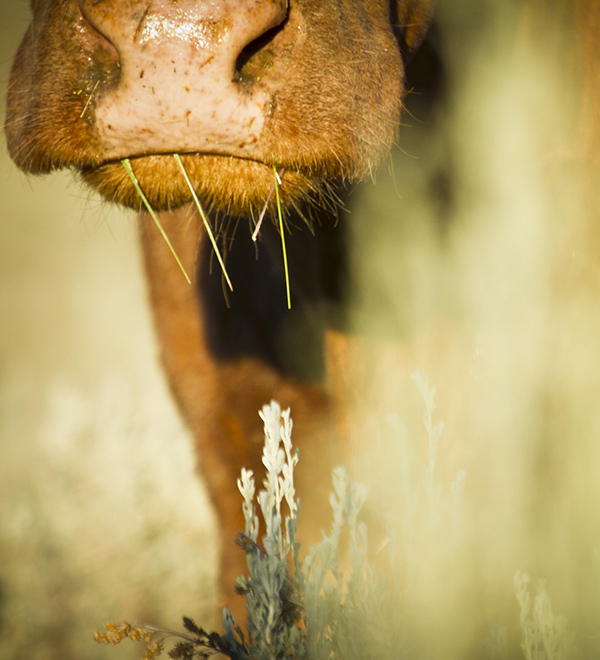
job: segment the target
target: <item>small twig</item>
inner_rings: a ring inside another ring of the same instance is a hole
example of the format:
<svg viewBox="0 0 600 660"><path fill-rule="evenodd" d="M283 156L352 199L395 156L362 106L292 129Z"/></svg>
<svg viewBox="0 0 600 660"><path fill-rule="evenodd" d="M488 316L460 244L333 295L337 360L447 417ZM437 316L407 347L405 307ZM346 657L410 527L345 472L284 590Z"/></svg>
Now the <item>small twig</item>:
<svg viewBox="0 0 600 660"><path fill-rule="evenodd" d="M274 182L266 201L262 209L259 219L252 235L253 242L256 242L265 215L269 204L275 191L277 181L281 186L282 182L279 174L276 170L276 182ZM282 174L284 170L282 168L281 172Z"/></svg>
<svg viewBox="0 0 600 660"><path fill-rule="evenodd" d="M91 92L80 115L80 118L83 118L88 107L92 99L93 95L96 90L98 86L100 81L98 80L94 86L94 87Z"/></svg>

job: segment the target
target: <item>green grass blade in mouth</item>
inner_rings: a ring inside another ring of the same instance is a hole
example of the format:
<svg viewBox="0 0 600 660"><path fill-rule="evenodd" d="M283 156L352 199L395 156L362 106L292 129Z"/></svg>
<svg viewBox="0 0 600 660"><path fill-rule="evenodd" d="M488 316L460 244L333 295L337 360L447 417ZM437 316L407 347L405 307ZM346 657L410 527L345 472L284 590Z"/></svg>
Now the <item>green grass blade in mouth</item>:
<svg viewBox="0 0 600 660"><path fill-rule="evenodd" d="M129 158L121 159L122 164L144 204L159 230L175 259L186 279L189 285L191 281L185 269L164 230L156 214L142 190L134 173Z"/></svg>
<svg viewBox="0 0 600 660"><path fill-rule="evenodd" d="M291 301L290 286L287 254L284 231L284 227L279 193L279 184L280 182L279 175L274 164L273 169L275 180L275 189L277 206L279 223L283 255L286 286L287 301L288 309L291 309Z"/></svg>
<svg viewBox="0 0 600 660"><path fill-rule="evenodd" d="M226 268L207 218L203 210L194 188L191 182L179 155L180 154L174 154L175 159L184 177L192 195L195 204L202 218L203 222L216 255L227 283L231 291L233 291L233 287L227 272Z"/></svg>

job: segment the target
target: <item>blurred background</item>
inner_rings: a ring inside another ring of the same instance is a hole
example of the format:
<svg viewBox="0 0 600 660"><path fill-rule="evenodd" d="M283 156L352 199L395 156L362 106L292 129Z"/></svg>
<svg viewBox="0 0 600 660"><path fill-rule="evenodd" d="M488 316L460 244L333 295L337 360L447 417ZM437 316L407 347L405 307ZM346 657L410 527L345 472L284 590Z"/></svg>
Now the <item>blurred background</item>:
<svg viewBox="0 0 600 660"><path fill-rule="evenodd" d="M353 202L357 307L356 325L365 339L354 363L364 429L357 433L357 475L369 484L369 499L379 506L381 523L395 541L400 558L402 603L420 631L413 658L591 658L600 655L599 621L600 387L600 194L598 160L600 29L600 5L588 0L560 4L545 0L436 2L436 21L424 60L412 63L408 77L414 81L396 150L374 186L358 190ZM563 613L575 642L564 654L557 640L563 619L546 618L554 639L527 653L520 648L534 609L541 613L543 598L536 600L535 580L544 580L554 614ZM423 368L436 395L431 425L445 423L436 445L424 425L425 404L411 373ZM529 611L521 612L512 580L519 569L531 577ZM481 640L499 624L506 644L487 646ZM378 556L384 562L392 544Z"/></svg>
<svg viewBox="0 0 600 660"><path fill-rule="evenodd" d="M356 330L355 393L358 403L354 476L368 484L375 533L385 529L377 557L385 563L391 537L400 549L402 606L409 604L418 632L414 658L521 658L522 622L512 580L517 570L544 581L555 613L563 613L575 641L567 657L598 658L600 647L600 312L597 73L588 61L598 55L598 11L593 0L557 4L551 1L458 0L438 3L436 24L422 53L409 69L412 89L395 151L373 183L351 195ZM205 497L193 473L193 456L158 369L132 216L101 203L66 174L30 180L15 170L0 148L0 319L0 658L138 658L141 650L131 645L110 649L93 645L90 633L107 619L144 620L175 628L184 612L208 627L213 621L214 539ZM26 1L3 0L0 10L0 80L6 86L10 61L29 19ZM426 407L411 374L423 368L435 393L434 424L444 422L434 462L423 415ZM480 644L492 626L506 627L506 654ZM425 488L424 474L432 474L433 490Z"/></svg>

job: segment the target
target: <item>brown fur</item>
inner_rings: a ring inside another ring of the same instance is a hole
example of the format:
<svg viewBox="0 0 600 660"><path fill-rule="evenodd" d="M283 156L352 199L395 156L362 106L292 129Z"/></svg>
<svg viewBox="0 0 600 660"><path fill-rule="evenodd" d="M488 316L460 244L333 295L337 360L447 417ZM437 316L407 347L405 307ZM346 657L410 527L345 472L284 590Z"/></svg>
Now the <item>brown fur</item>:
<svg viewBox="0 0 600 660"><path fill-rule="evenodd" d="M263 440L262 426L256 412L273 397L294 412L294 443L301 447L304 470L300 471L298 489L302 495L303 519L314 521L318 527L327 525L328 513L322 509L329 489L329 473L336 448L328 417L331 411L330 395L321 387L309 386L281 376L255 359L245 359L223 364L216 363L206 348L204 326L193 289L185 282L166 245L148 215L142 213L140 220L143 246L150 287L151 300L162 351L164 366L177 399L196 440L201 469L216 509L222 530L221 583L224 594L231 594L235 579L243 568L243 554L232 542L238 532L244 529L239 493L235 487L242 466L253 470L258 475L264 472L260 462ZM163 223L185 265L193 272L198 242L208 240L196 216L182 209L162 217Z"/></svg>

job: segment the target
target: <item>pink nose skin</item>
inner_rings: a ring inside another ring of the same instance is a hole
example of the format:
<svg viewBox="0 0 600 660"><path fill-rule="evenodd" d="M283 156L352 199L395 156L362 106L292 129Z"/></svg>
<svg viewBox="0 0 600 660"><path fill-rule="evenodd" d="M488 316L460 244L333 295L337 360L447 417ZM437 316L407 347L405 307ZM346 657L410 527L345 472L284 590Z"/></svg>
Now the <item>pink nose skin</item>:
<svg viewBox="0 0 600 660"><path fill-rule="evenodd" d="M80 0L80 9L84 19L107 39L118 52L121 71L118 85L97 95L95 107L96 132L104 159L109 160L151 153L200 152L251 158L257 156L252 149L262 130L269 101L269 94L258 85L250 87L234 81L236 60L244 47L284 20L287 14L287 0Z"/></svg>

